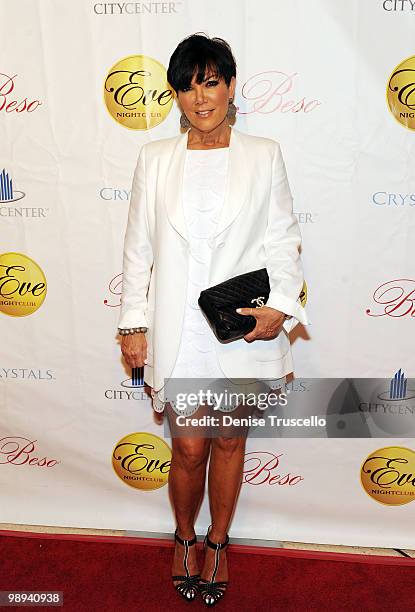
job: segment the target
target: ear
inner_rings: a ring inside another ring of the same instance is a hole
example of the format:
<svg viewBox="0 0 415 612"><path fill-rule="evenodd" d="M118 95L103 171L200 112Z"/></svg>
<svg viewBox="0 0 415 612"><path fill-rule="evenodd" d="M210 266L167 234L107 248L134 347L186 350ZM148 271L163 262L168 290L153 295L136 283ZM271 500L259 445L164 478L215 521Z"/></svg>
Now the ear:
<svg viewBox="0 0 415 612"><path fill-rule="evenodd" d="M229 97L233 99L234 99L235 95L236 83L236 79L235 77L231 77L231 79L229 87Z"/></svg>

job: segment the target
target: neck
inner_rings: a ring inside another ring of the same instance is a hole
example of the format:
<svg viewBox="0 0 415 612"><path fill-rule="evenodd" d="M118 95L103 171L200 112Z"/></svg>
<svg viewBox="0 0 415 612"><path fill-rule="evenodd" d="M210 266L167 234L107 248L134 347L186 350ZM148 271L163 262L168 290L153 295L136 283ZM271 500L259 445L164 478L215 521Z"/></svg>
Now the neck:
<svg viewBox="0 0 415 612"><path fill-rule="evenodd" d="M188 133L188 148L206 148L229 147L231 128L227 123L224 122L210 132L203 132L193 127L192 127Z"/></svg>

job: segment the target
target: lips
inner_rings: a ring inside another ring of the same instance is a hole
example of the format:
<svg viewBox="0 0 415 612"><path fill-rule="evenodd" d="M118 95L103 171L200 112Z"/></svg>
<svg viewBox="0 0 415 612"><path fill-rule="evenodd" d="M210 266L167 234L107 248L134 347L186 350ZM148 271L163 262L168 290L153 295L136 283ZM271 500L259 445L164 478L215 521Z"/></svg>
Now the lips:
<svg viewBox="0 0 415 612"><path fill-rule="evenodd" d="M208 117L213 111L213 109L208 109L210 110L202 111L197 111L195 112L198 116L203 117Z"/></svg>

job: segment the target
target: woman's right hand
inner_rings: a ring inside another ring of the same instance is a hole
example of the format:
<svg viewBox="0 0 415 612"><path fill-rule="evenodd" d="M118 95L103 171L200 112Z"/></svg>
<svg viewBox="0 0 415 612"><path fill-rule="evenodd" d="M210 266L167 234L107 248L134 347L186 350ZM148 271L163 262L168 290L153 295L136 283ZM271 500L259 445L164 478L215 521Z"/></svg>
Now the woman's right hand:
<svg viewBox="0 0 415 612"><path fill-rule="evenodd" d="M147 359L147 342L145 333L140 332L138 333L130 334L122 336L121 349L123 355L127 363L131 368L142 367Z"/></svg>

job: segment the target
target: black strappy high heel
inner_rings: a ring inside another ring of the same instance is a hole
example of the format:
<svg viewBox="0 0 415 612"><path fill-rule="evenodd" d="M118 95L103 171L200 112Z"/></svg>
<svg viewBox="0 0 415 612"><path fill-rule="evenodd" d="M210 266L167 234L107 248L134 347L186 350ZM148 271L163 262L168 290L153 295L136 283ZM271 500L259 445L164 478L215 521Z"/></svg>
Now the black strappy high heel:
<svg viewBox="0 0 415 612"><path fill-rule="evenodd" d="M199 584L199 588L203 601L206 605L211 606L218 602L225 593L228 582L226 581L221 581L215 582L215 579L219 563L219 557L220 551L228 545L229 541L229 537L227 533L224 543L213 543L208 536L211 526L210 526L204 540L204 546L206 550L206 545L215 550L215 563L213 572L210 580L200 579Z"/></svg>
<svg viewBox="0 0 415 612"><path fill-rule="evenodd" d="M174 535L175 540L185 548L185 553L183 563L186 571L186 575L172 576L172 581L180 581L178 584L174 585L175 589L188 601L192 601L194 600L199 589L200 574L192 575L191 577L187 564L189 551L189 547L197 543L197 536L190 540L184 540L179 537L177 533L177 527Z"/></svg>

